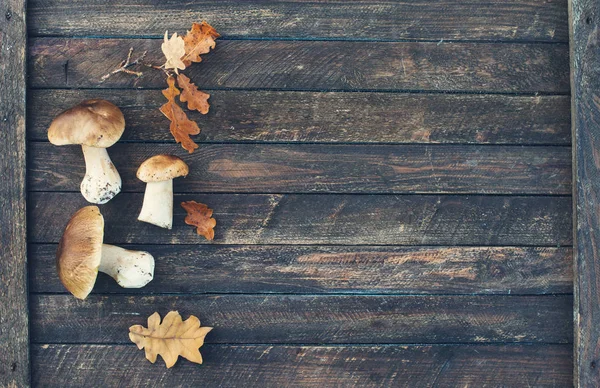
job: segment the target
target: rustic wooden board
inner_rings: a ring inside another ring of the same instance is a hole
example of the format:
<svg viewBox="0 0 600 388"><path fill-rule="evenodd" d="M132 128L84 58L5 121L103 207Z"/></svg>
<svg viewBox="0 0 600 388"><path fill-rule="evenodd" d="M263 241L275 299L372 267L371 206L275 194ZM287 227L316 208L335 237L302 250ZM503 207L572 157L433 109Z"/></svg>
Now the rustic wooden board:
<svg viewBox="0 0 600 388"><path fill-rule="evenodd" d="M195 112L189 112L189 116L199 123L202 133L194 139L204 142L309 142L366 143L450 143L542 145L569 145L571 141L570 98L566 96L535 96L379 93L367 92L346 93L206 90L211 94L209 114L204 116ZM123 112L128 126L120 141L174 141L168 129L170 122L157 110L165 101L162 94L155 90L115 90L95 89L53 90L39 89L30 91L28 101L29 116L27 132L29 140L47 140L47 129L53 118L66 108L90 98L101 98L113 101Z"/></svg>
<svg viewBox="0 0 600 388"><path fill-rule="evenodd" d="M125 0L111 5L102 0L96 0L74 3L67 0L35 0L29 2L29 32L33 35L85 35L120 36L129 35L162 37L165 30L183 32L185 27L198 20L209 20L224 36L301 38L376 39L484 40L526 40L567 42L568 38L567 12L563 0L549 0L542 2L531 0L521 0L478 2L456 0L395 2L391 1L262 1L258 2L218 1L196 1L184 4L175 0L162 1Z"/></svg>
<svg viewBox="0 0 600 388"><path fill-rule="evenodd" d="M186 69L186 73L201 88L265 89L324 90L409 90L544 93L569 93L569 71L568 46L563 44L510 44L456 43L374 42L367 45L363 42L321 41L255 41L232 40L220 41L215 50L199 64ZM134 47L139 53L148 49L147 62L163 63L159 39L101 39L35 38L30 40L30 71L29 86L37 88L166 88L164 72L148 70L139 78L124 74L119 74L101 83L101 77L115 68L125 57L130 47Z"/></svg>
<svg viewBox="0 0 600 388"><path fill-rule="evenodd" d="M0 148L3 154L0 158L0 174L2 181L0 185L0 387L15 387L28 386L30 377L29 370L27 286L27 274L25 192L25 93L26 86L25 73L26 36L25 2L20 0L2 1L0 9L0 68L3 74L0 84Z"/></svg>
<svg viewBox="0 0 600 388"><path fill-rule="evenodd" d="M509 146L405 145L296 145L219 144L205 145L200 151L190 154L174 144L117 144L109 150L113 162L121 174L124 192L144 192L146 184L136 178L136 171L143 161L156 154L179 154L187 164L194 167L186 178L174 180L174 192L340 193L417 193L542 194L569 195L571 191L571 149L567 147L535 147L525 148ZM29 145L29 163L28 188L34 191L78 191L85 172L85 163L80 146L59 148L49 143L34 143Z"/></svg>
<svg viewBox="0 0 600 388"><path fill-rule="evenodd" d="M30 299L31 339L33 343L129 343L128 328L134 324L145 324L147 317L157 310L162 315L171 310L178 310L184 318L191 314L198 316L204 325L216 327L206 339L206 343L288 343L311 344L334 343L500 343L517 342L568 343L572 342L572 296L354 296L296 295L160 295L149 296L91 295L83 302L70 295L41 295L31 294ZM65 317L85 317L85 319L65 319Z"/></svg>
<svg viewBox="0 0 600 388"><path fill-rule="evenodd" d="M600 375L599 371L600 351L598 344L600 340L600 287L597 280L600 275L600 257L598 252L600 215L600 167L597 160L600 147L600 106L598 68L600 61L600 34L598 18L600 8L597 2L584 0L571 0L570 11L572 34L571 42L573 103L572 110L573 114L574 174L575 181L574 190L575 287L575 385L581 387L595 387L600 385Z"/></svg>
<svg viewBox="0 0 600 388"><path fill-rule="evenodd" d="M463 247L411 247L377 246L361 247L333 246L270 246L164 245L128 246L129 249L150 251L156 258L155 276L153 281L142 289L123 289L107 276L101 274L94 290L95 293L236 293L347 293L392 294L396 293L427 294L539 294L572 292L572 248ZM29 247L30 279L29 287L31 292L58 293L67 292L56 277L55 262L56 244L34 244Z"/></svg>
<svg viewBox="0 0 600 388"><path fill-rule="evenodd" d="M363 244L382 245L503 245L562 246L572 244L571 221L571 199L566 197L470 196L358 195L297 195L217 194L175 195L173 230L165 230L152 225L136 221L144 194L122 193L101 208L105 221L105 241L109 243L162 244L205 244L207 240L197 235L193 227L184 224L185 211L178 205L181 201L194 200L206 204L215 210L214 216L217 222L214 244L338 244L349 245ZM68 220L76 210L88 204L79 193L57 193L47 192L29 194L29 241L36 243L58 242Z"/></svg>
<svg viewBox="0 0 600 388"><path fill-rule="evenodd" d="M187 386L220 387L224 386L297 387L315 386L332 387L404 387L509 386L562 387L570 385L572 378L572 347L567 345L421 346L327 346L207 345L201 348L205 363L200 367L181 359L173 369L166 369L160 359L155 366L146 361L143 353L133 345L45 345L32 345L33 385L61 387L66 385L85 386L92 381L104 386L151 386L157 383L167 386Z"/></svg>

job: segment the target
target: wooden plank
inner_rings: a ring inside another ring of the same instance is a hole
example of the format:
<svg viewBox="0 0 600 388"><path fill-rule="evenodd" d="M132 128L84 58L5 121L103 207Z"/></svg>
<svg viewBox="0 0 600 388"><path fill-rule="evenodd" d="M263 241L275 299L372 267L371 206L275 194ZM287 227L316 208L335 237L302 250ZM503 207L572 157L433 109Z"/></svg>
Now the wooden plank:
<svg viewBox="0 0 600 388"><path fill-rule="evenodd" d="M154 1L132 0L119 1L118 6L107 6L106 1L98 0L74 3L67 0L36 0L30 2L28 8L30 24L29 30L32 35L92 35L113 36L136 35L162 37L164 30L184 32L193 21L208 20L224 36L302 38L381 39L410 39L451 40L455 39L561 41L568 41L567 10L564 1L548 0L542 3L532 0L510 0L485 2L453 0L432 1L422 0L406 2L380 1L263 1L257 2L219 1L196 1L183 5L177 1Z"/></svg>
<svg viewBox="0 0 600 388"><path fill-rule="evenodd" d="M420 346L283 346L253 345L243 346L221 345L206 345L200 349L204 360L202 367L180 359L173 370L166 369L160 358L155 366L146 361L143 353L133 345L46 345L32 345L33 383L37 386L61 387L68 386L87 386L91 380L101 386L152 386L159 382L163 386L242 387L303 387L312 386L335 387L425 387L510 386L561 387L570 385L572 378L572 348L568 345Z"/></svg>
<svg viewBox="0 0 600 388"><path fill-rule="evenodd" d="M186 69L186 73L199 87L204 88L324 90L410 90L545 93L569 93L568 45L540 44L503 44L451 43L446 44L405 42L398 43L384 42L302 41L247 41L231 40L220 42L211 54L204 56L202 63ZM148 68L140 78L119 74L101 83L101 77L114 69L125 57L130 47L134 47L138 53L148 49L147 62L160 63L165 61L160 50L160 39L99 39L35 38L30 40L30 71L29 86L38 88L165 88L165 74Z"/></svg>
<svg viewBox="0 0 600 388"><path fill-rule="evenodd" d="M2 1L0 31L0 68L3 74L0 84L0 148L3 152L0 158L0 175L2 182L0 186L0 387L24 387L29 385L30 378L29 373L27 277L25 190L25 92L26 88L25 71L26 42L25 1L17 0Z"/></svg>
<svg viewBox="0 0 600 388"><path fill-rule="evenodd" d="M144 223L135 221L142 204L143 194L122 193L101 208L105 220L105 241L109 243L164 244L205 244L206 240L196 234L192 227L184 224L184 210L178 205L181 201L194 200L206 204L215 211L214 216L217 222L214 244L241 244L412 245L497 245L563 246L572 244L571 213L571 200L567 197L450 196L346 195L282 195L218 194L174 195L174 225L172 230L166 230ZM47 193L30 193L30 220L44 220L44 222L30 222L29 241L36 243L58 242L67 221L76 210L88 204L79 193Z"/></svg>
<svg viewBox="0 0 600 388"><path fill-rule="evenodd" d="M210 192L308 193L420 193L539 194L571 195L571 151L569 147L537 147L437 145L322 145L300 144L290 145L218 144L206 145L191 155L176 144L117 144L109 150L113 162L121 174L124 192L144 192L146 184L136 178L136 171L143 161L155 154L179 154L191 168L188 177L174 180L174 190L179 193ZM29 145L30 158L29 163L28 188L34 191L78 191L85 172L85 163L80 146L58 147L48 143L34 143Z"/></svg>
<svg viewBox="0 0 600 388"><path fill-rule="evenodd" d="M575 147L573 151L574 165L574 194L575 288L574 318L575 322L575 386L580 387L594 387L600 385L600 376L598 372L600 356L600 286L597 281L600 274L600 255L597 248L600 241L600 232L598 228L600 221L600 167L598 163L598 152L600 145L600 97L598 93L600 82L597 69L600 62L600 34L598 18L600 7L597 2L585 0L570 0L571 49L572 71L571 76L572 84L573 142Z"/></svg>
<svg viewBox="0 0 600 388"><path fill-rule="evenodd" d="M572 339L572 296L358 296L290 295L156 295L150 296L94 295L82 302L71 295L32 295L30 297L31 335L32 343L129 343L128 328L134 324L145 324L148 316L158 310L162 316L170 310L177 310L186 318L190 313L198 316L204 324L215 328L206 339L207 343L290 343L311 344L334 343L498 343L519 342L570 343ZM68 317L85 317L85 319L68 319Z"/></svg>
<svg viewBox="0 0 600 388"><path fill-rule="evenodd" d="M297 293L329 293L333 292L383 294L405 293L436 294L539 294L572 292L572 254L570 248L464 247L405 247L287 246L259 246L138 245L126 247L130 249L151 251L157 260L154 280L142 289L123 289L103 274L96 284L94 293L197 293L201 292L224 293L255 293L262 292ZM56 244L34 244L29 247L30 279L29 287L31 292L56 293L67 292L56 276L55 262Z"/></svg>
<svg viewBox="0 0 600 388"><path fill-rule="evenodd" d="M211 109L208 116L189 112L189 116L199 123L202 133L194 138L204 142L307 142L374 143L444 143L569 145L571 141L570 100L569 96L538 96L414 94L394 93L341 93L209 90ZM52 119L62 111L86 99L99 98L110 100L122 109L127 125L122 141L172 141L172 136L168 130L168 121L157 109L165 102L162 93L154 90L110 90L96 89L74 90L44 90L31 90L28 100L29 117L28 124L28 140L47 140L47 128Z"/></svg>

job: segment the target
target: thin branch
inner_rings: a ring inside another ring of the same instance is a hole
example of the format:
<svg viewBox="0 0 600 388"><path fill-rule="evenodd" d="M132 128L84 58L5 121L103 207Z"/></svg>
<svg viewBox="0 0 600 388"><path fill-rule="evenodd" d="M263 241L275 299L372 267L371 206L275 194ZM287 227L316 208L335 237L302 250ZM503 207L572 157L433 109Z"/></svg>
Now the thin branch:
<svg viewBox="0 0 600 388"><path fill-rule="evenodd" d="M115 74L123 72L124 73L134 75L138 77L142 76L144 72L138 71L134 71L129 69L130 67L138 65L145 65L150 67L154 67L143 62L144 59L148 51L144 51L141 56L133 61L130 60L134 50L132 46L129 51L126 59L120 63L118 68L107 74L102 77L100 82L103 82L111 76Z"/></svg>

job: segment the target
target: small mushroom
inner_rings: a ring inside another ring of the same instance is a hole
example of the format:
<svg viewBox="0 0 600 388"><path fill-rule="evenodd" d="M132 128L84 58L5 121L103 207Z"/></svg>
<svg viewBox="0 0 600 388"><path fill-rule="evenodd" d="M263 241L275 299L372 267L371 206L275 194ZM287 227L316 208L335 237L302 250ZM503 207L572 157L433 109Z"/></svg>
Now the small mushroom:
<svg viewBox="0 0 600 388"><path fill-rule="evenodd" d="M91 99L83 102L59 114L52 122L48 130L48 140L55 145L81 145L86 165L86 173L81 184L81 193L88 202L99 204L104 204L121 191L121 177L111 161L106 149L111 146L119 140L125 128L124 116L118 107L108 101L99 99Z"/></svg>
<svg viewBox="0 0 600 388"><path fill-rule="evenodd" d="M159 227L170 229L172 228L173 209L173 185L172 180L175 178L188 175L189 170L188 166L181 158L171 155L160 154L152 157L143 162L137 171L137 178L146 183L147 183L142 208L137 220L160 226Z"/></svg>
<svg viewBox="0 0 600 388"><path fill-rule="evenodd" d="M141 288L153 279L154 267L154 257L147 252L127 250L113 245L103 244L104 226L104 220L97 206L86 206L75 213L71 218L65 229L59 244L56 256L58 275L63 285L76 297L84 300L92 290L99 270L115 279L120 286L126 288Z"/></svg>

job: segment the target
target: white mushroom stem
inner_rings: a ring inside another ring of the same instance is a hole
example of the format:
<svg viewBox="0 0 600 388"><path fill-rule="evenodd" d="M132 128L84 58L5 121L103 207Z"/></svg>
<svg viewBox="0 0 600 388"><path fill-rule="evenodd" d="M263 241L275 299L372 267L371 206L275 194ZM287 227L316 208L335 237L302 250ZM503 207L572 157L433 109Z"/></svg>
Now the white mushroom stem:
<svg viewBox="0 0 600 388"><path fill-rule="evenodd" d="M138 220L156 225L160 227L170 229L172 228L173 208L173 179L159 182L148 182L146 187L142 209L138 217Z"/></svg>
<svg viewBox="0 0 600 388"><path fill-rule="evenodd" d="M101 260L98 270L110 276L117 281L120 286L126 288L140 288L146 285L153 279L154 267L155 264L153 256L147 252L127 250L113 245L103 244Z"/></svg>
<svg viewBox="0 0 600 388"><path fill-rule="evenodd" d="M112 162L105 148L99 148L82 145L86 166L86 173L81 185L81 192L85 199L89 202L97 204L103 204L107 202L120 192L121 188L121 177Z"/></svg>

